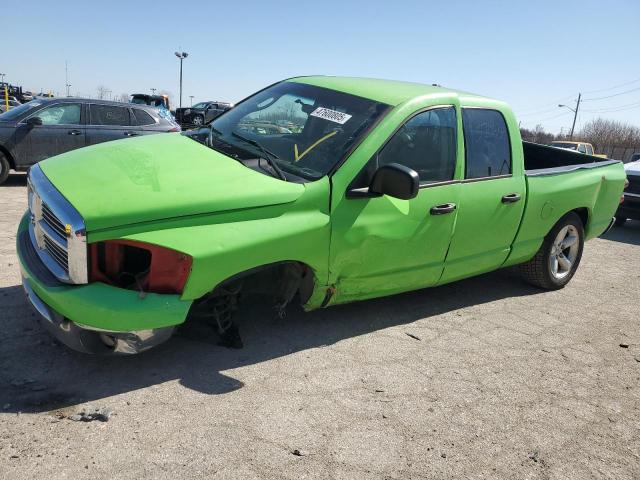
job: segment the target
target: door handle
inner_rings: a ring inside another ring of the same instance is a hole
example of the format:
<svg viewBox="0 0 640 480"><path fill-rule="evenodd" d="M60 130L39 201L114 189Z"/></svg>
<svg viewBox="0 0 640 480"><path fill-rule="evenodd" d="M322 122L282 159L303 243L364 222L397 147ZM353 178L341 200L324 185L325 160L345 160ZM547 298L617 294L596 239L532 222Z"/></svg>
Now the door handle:
<svg viewBox="0 0 640 480"><path fill-rule="evenodd" d="M514 203L518 202L521 198L520 194L516 193L512 193L510 194L504 195L501 200L505 204Z"/></svg>
<svg viewBox="0 0 640 480"><path fill-rule="evenodd" d="M451 213L455 211L457 207L456 204L451 203L447 203L445 204L437 205L431 208L430 210L430 214L433 215L441 215Z"/></svg>
<svg viewBox="0 0 640 480"><path fill-rule="evenodd" d="M136 132L126 131L125 133L124 131L124 136L133 137L131 136L136 136L139 134Z"/></svg>
<svg viewBox="0 0 640 480"><path fill-rule="evenodd" d="M73 129L75 130L69 130L68 133L70 135L80 135L83 133L79 130Z"/></svg>

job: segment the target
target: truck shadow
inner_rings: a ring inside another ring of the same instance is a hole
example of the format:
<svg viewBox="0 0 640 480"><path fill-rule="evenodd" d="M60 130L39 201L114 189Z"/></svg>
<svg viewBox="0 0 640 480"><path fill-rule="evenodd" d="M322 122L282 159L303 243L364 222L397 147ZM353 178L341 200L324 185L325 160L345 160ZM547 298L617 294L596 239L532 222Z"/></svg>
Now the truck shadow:
<svg viewBox="0 0 640 480"><path fill-rule="evenodd" d="M602 239L625 243L633 245L640 245L640 221L632 220L627 220L624 226L620 227L614 226L611 230L601 237Z"/></svg>
<svg viewBox="0 0 640 480"><path fill-rule="evenodd" d="M0 187L0 188L11 187L23 187L27 186L27 173L11 173L7 179Z"/></svg>
<svg viewBox="0 0 640 480"><path fill-rule="evenodd" d="M0 288L0 303L3 307L3 329L0 335L0 412L43 412L60 409L176 380L185 387L210 395L224 394L243 387L243 383L222 372L259 363L316 347L332 345L339 341L394 326L403 325L449 311L511 297L534 295L543 292L521 282L505 271L500 271L436 288L423 290L306 313L293 309L283 320L272 320L269 312L246 309L238 313L238 322L245 346L242 350L230 350L217 346L217 336L195 331L198 341L178 336L155 349L136 356L122 357L101 357L82 355L55 343L35 322L35 315L27 304L20 286Z"/></svg>

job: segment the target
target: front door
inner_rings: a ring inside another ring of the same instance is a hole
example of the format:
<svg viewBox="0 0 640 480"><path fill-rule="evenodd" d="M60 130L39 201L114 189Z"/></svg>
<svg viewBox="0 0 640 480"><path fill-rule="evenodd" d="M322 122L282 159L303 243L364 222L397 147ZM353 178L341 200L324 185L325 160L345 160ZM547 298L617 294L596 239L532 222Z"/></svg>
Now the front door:
<svg viewBox="0 0 640 480"><path fill-rule="evenodd" d="M352 183L347 193L338 200L332 212L332 235L330 253L330 282L335 284L335 293L331 303L336 303L367 298L425 287L437 283L441 275L452 232L455 225L459 198L460 184L455 181L457 152L457 123L455 106L432 108L418 113L408 119L373 157ZM391 163L400 163L413 169L419 174L421 187L417 196L410 200L402 200L386 196L372 197L366 192L373 173L379 166Z"/></svg>
<svg viewBox="0 0 640 480"><path fill-rule="evenodd" d="M499 268L507 258L521 221L525 203L526 189L522 161L512 162L512 146L519 138L510 139L506 122L502 114L496 110L477 108L462 108L462 115L465 145L465 178L460 186L460 202L456 228L448 254L441 284Z"/></svg>
<svg viewBox="0 0 640 480"><path fill-rule="evenodd" d="M47 107L35 113L29 117L39 117L43 125L27 125L24 120L19 127L20 131L24 133L25 137L21 143L21 148L28 148L27 164L33 164L50 157L85 146L85 128L81 120L82 105L78 103L59 103Z"/></svg>

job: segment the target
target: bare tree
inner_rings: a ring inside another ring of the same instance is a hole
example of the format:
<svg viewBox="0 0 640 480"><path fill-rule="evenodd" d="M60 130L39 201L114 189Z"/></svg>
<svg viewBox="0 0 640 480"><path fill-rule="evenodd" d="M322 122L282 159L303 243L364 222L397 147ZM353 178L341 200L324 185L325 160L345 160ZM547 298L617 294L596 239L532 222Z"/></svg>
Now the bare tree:
<svg viewBox="0 0 640 480"><path fill-rule="evenodd" d="M105 99L107 95L108 92L110 92L109 88L103 85L99 85L97 88L97 91L98 99Z"/></svg>
<svg viewBox="0 0 640 480"><path fill-rule="evenodd" d="M640 128L618 121L599 118L586 123L578 133L577 137L581 140L593 144L596 151L603 151L607 148L623 147L625 148L636 147L640 147Z"/></svg>

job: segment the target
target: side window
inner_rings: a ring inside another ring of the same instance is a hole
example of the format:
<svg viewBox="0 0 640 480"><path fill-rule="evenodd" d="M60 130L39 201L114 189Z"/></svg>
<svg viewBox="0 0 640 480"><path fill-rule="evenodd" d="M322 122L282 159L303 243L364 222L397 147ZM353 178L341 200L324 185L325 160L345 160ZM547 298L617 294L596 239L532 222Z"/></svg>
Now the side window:
<svg viewBox="0 0 640 480"><path fill-rule="evenodd" d="M472 108L463 108L462 113L466 156L466 179L482 178L502 175L511 174L511 151L508 131L506 123L501 113L495 110Z"/></svg>
<svg viewBox="0 0 640 480"><path fill-rule="evenodd" d="M590 145L586 145L586 153L589 155L593 155L593 147Z"/></svg>
<svg viewBox="0 0 640 480"><path fill-rule="evenodd" d="M133 110L137 125L142 126L147 125L151 125L156 123L153 117L143 110L138 108L134 108Z"/></svg>
<svg viewBox="0 0 640 480"><path fill-rule="evenodd" d="M36 113L35 116L41 118L43 125L76 125L80 124L81 110L81 104L57 104L48 107Z"/></svg>
<svg viewBox="0 0 640 480"><path fill-rule="evenodd" d="M578 151L583 154L586 153L586 146L583 144L579 144L578 147Z"/></svg>
<svg viewBox="0 0 640 480"><path fill-rule="evenodd" d="M404 124L385 145L379 153L376 167L391 163L399 163L415 170L419 175L421 184L425 184L453 180L456 162L456 114L454 106L428 110L413 117Z"/></svg>
<svg viewBox="0 0 640 480"><path fill-rule="evenodd" d="M107 105L90 104L90 125L97 125L120 126L126 126L130 125L129 110L127 107L122 107Z"/></svg>

